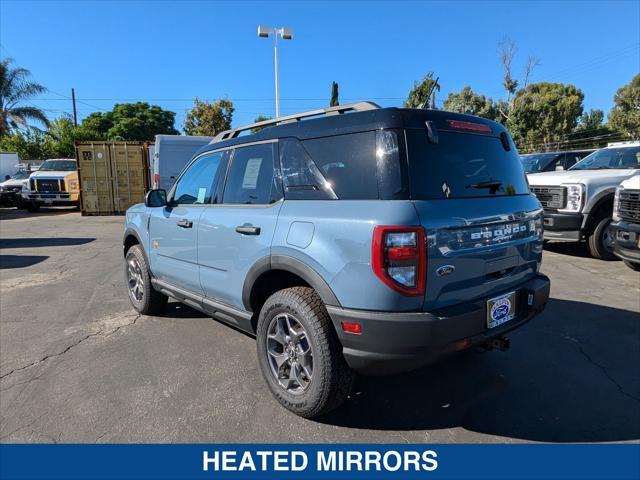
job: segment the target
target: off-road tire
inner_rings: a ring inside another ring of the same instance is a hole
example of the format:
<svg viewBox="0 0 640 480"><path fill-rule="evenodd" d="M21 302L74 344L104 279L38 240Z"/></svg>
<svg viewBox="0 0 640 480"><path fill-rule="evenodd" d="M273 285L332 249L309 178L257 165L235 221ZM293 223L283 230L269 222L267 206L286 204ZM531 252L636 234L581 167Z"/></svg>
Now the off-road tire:
<svg viewBox="0 0 640 480"><path fill-rule="evenodd" d="M613 249L608 249L605 245L605 235L610 235L612 232L606 230L612 220L611 216L605 216L607 215L597 218L597 223L591 234L589 236L587 240L587 245L590 255L594 258L605 260L614 260L617 258L613 253Z"/></svg>
<svg viewBox="0 0 640 480"><path fill-rule="evenodd" d="M313 289L305 287L294 287L278 291L268 298L260 311L257 328L257 351L260 368L267 384L273 395L283 406L299 416L307 418L317 417L338 407L346 400L351 391L355 376L354 372L349 368L342 354L341 345L333 328L331 320L323 302L319 296ZM292 315L303 327L309 340L313 356L313 372L311 380L306 390L295 395L289 392L279 384L271 370L267 350L267 336L269 326L273 318L282 313Z"/></svg>
<svg viewBox="0 0 640 480"><path fill-rule="evenodd" d="M152 285L149 270L144 253L140 245L133 245L127 252L125 259L124 271L125 283L130 301L134 309L138 312L145 315L152 315L162 313L165 309L169 297L155 290ZM142 289L142 298L138 300L134 296L129 286L129 280L127 272L128 266L131 259L135 260L139 266L141 278L143 282Z"/></svg>
<svg viewBox="0 0 640 480"><path fill-rule="evenodd" d="M629 260L624 260L624 264L631 269L637 272L640 272L640 263L633 262L627 261Z"/></svg>

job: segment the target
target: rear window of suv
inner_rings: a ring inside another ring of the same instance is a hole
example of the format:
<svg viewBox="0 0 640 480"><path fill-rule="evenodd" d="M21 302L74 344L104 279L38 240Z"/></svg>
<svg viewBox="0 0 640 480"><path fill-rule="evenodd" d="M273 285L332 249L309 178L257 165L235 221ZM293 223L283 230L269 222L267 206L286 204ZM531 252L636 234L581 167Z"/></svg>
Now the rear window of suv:
<svg viewBox="0 0 640 480"><path fill-rule="evenodd" d="M406 130L409 165L410 190L412 199L437 199L527 194L529 190L520 158L513 147L508 152L503 146L500 138L486 135L445 131L438 131L438 141L435 145L429 142L425 130Z"/></svg>

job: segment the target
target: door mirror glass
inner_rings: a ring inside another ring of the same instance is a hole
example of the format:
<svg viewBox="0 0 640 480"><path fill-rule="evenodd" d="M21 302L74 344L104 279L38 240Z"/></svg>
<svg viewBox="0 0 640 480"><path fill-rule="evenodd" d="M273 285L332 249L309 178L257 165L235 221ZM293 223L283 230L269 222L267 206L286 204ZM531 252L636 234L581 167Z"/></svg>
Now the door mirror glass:
<svg viewBox="0 0 640 480"><path fill-rule="evenodd" d="M166 190L162 189L155 189L148 192L145 197L145 205L148 207L164 207L167 203L167 195Z"/></svg>

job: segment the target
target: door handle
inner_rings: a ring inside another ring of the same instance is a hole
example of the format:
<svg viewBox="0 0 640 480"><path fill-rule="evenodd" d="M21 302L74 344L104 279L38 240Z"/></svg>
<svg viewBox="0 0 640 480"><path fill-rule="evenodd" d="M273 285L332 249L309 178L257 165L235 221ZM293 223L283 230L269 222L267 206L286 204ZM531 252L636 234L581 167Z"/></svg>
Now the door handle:
<svg viewBox="0 0 640 480"><path fill-rule="evenodd" d="M260 227L256 227L249 224L243 224L245 225L237 226L235 230L239 233L245 235L260 235Z"/></svg>
<svg viewBox="0 0 640 480"><path fill-rule="evenodd" d="M194 222L184 219L177 221L176 225L182 228L192 228Z"/></svg>

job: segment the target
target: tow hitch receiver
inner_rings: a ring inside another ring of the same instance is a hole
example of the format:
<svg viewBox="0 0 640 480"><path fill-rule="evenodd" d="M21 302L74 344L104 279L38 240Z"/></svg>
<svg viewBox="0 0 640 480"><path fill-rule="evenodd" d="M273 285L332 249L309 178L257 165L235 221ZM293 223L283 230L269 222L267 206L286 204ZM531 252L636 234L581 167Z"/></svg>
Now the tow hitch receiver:
<svg viewBox="0 0 640 480"><path fill-rule="evenodd" d="M484 344L483 347L485 350L489 351L493 350L506 351L510 348L510 339L504 335L500 337L494 338Z"/></svg>

